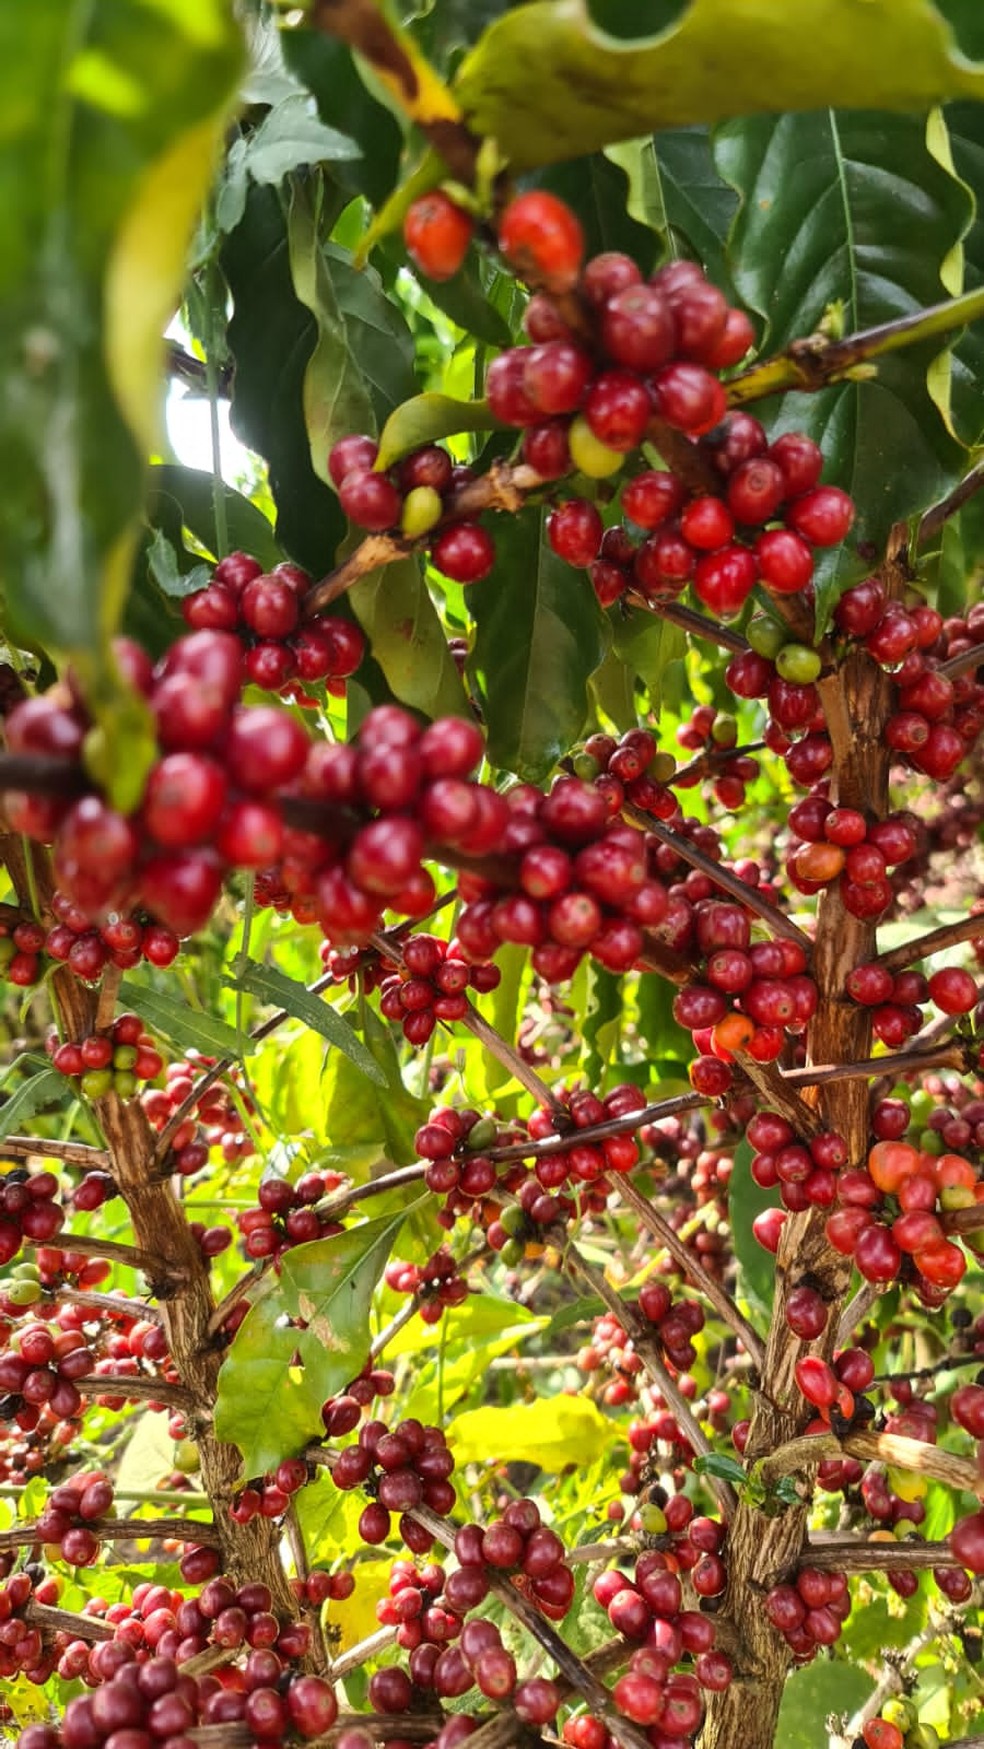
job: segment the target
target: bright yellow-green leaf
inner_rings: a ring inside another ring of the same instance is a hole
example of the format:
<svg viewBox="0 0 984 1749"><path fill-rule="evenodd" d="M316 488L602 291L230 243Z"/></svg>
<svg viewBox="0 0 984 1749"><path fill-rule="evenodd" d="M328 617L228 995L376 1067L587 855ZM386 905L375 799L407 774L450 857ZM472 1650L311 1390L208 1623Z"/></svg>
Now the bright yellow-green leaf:
<svg viewBox="0 0 984 1749"><path fill-rule="evenodd" d="M548 1473L558 1473L570 1465L591 1463L601 1456L618 1436L618 1430L587 1398L561 1396L502 1408L488 1406L462 1413L448 1428L448 1439L458 1464L493 1460L499 1463L532 1462Z"/></svg>
<svg viewBox="0 0 984 1749"><path fill-rule="evenodd" d="M412 398L399 406L386 422L379 439L378 468L387 468L409 452L419 447L459 433L495 429L498 423L483 400L461 401L439 393L427 392Z"/></svg>
<svg viewBox="0 0 984 1749"><path fill-rule="evenodd" d="M589 0L534 0L499 17L463 62L454 86L469 125L480 135L492 134L519 168L580 156L614 142L665 128L755 113L813 109L824 105L921 112L947 97L984 95L984 64L961 55L946 22L945 7L926 0L715 0L695 0L671 26L657 33L613 36L593 21Z"/></svg>

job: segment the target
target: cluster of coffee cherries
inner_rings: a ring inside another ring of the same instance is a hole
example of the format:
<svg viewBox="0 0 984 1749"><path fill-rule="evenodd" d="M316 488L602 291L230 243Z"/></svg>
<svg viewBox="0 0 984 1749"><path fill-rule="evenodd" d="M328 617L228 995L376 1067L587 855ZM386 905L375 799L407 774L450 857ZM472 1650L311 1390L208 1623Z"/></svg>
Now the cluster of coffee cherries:
<svg viewBox="0 0 984 1749"><path fill-rule="evenodd" d="M399 1022L405 1038L415 1046L426 1044L439 1020L449 1023L463 1019L469 1010L468 988L482 994L495 990L501 979L499 968L492 963L474 963L464 957L455 941L448 943L432 934L416 933L405 940L400 969L384 977L380 986L380 1010L388 1018Z"/></svg>
<svg viewBox="0 0 984 1749"><path fill-rule="evenodd" d="M685 1535L673 1538L673 1553L648 1549L638 1556L632 1574L610 1568L596 1579L592 1593L616 1630L636 1645L626 1671L613 1688L613 1697L620 1711L634 1722L686 1741L695 1736L703 1717L703 1691L719 1692L729 1686L733 1672L729 1658L715 1648L716 1633L713 1615L684 1607L683 1587L677 1564L679 1550L684 1550L681 1561L699 1598L718 1595L724 1584L724 1569L719 1552L723 1539L722 1529L709 1519L693 1518ZM676 1667L693 1659L692 1669Z"/></svg>
<svg viewBox="0 0 984 1749"><path fill-rule="evenodd" d="M454 1506L456 1495L450 1479L455 1463L442 1430L410 1419L399 1422L390 1430L380 1419L363 1422L356 1442L338 1453L330 1471L336 1486L346 1491L360 1486L373 1497L360 1516L358 1528L362 1541L371 1546L381 1545L391 1535L391 1513L399 1514L399 1535L412 1554L424 1554L430 1549L433 1540L429 1532L412 1517L413 1509L423 1503L434 1512L445 1516Z"/></svg>
<svg viewBox="0 0 984 1749"><path fill-rule="evenodd" d="M108 1033L94 1033L79 1041L59 1043L57 1033L53 1031L45 1041L54 1069L78 1083L79 1090L86 1098L99 1099L112 1092L122 1099L129 1099L138 1092L139 1083L156 1080L163 1073L164 1063L155 1039L145 1031L142 1020L135 1014L124 1014L117 1017Z"/></svg>
<svg viewBox="0 0 984 1749"><path fill-rule="evenodd" d="M310 1479L307 1464L303 1458L284 1458L272 1472L249 1483L239 1491L229 1511L234 1522L243 1526L258 1517L280 1519L288 1509L291 1499Z"/></svg>
<svg viewBox="0 0 984 1749"><path fill-rule="evenodd" d="M65 893L56 891L52 897L51 908L56 921L44 936L44 950L50 959L67 966L82 982L95 983L109 964L123 970L129 970L144 961L160 970L172 965L181 944L173 931L143 915L134 914L117 916L95 927L86 912Z"/></svg>
<svg viewBox="0 0 984 1749"><path fill-rule="evenodd" d="M353 523L371 533L391 532L411 542L427 536L430 561L443 575L460 584L469 585L488 575L494 563L495 549L493 539L481 524L455 507L455 496L472 478L470 469L454 465L449 454L435 444L418 448L389 470L378 469L378 447L369 437L354 435L336 441L328 457L328 474L337 489L342 508Z"/></svg>
<svg viewBox="0 0 984 1749"><path fill-rule="evenodd" d="M845 1139L837 1132L826 1130L800 1140L789 1122L778 1113L763 1109L751 1118L746 1127L746 1139L756 1151L750 1163L751 1176L763 1190L778 1187L783 1206L792 1212L801 1212L810 1206L831 1207L836 1199L839 1173L847 1164L849 1153Z"/></svg>
<svg viewBox="0 0 984 1749"><path fill-rule="evenodd" d="M677 813L677 804L666 785L675 781L676 763L672 756L657 749L656 737L646 728L636 727L625 732L618 738L599 732L589 737L574 762L579 776L592 782L606 800L611 814L616 816L627 803L666 821Z"/></svg>
<svg viewBox="0 0 984 1749"><path fill-rule="evenodd" d="M782 1052L787 1035L802 1035L819 1001L816 985L807 971L807 955L799 942L784 937L752 943L750 917L744 907L732 901L709 899L698 903L694 912L696 951L703 960L703 980L684 984L673 1001L673 1014L678 1023L692 1032L699 1056L691 1066L691 1081L698 1091L712 1094L726 1091L732 1082L728 1064L736 1051L746 1051L756 1062L772 1062Z"/></svg>
<svg viewBox="0 0 984 1749"><path fill-rule="evenodd" d="M113 1505L114 1489L105 1471L78 1474L55 1487L49 1495L35 1525L38 1541L59 1552L59 1557L71 1566L79 1567L92 1565L99 1556L100 1542L93 1527L108 1516Z"/></svg>
<svg viewBox="0 0 984 1749"><path fill-rule="evenodd" d="M0 1355L0 1385L5 1419L13 1419L22 1430L30 1432L38 1423L43 1408L60 1420L68 1420L79 1414L83 1402L76 1383L94 1372L97 1358L81 1332L50 1327L41 1321L33 1320L11 1330L5 1327L9 1344Z"/></svg>
<svg viewBox="0 0 984 1749"><path fill-rule="evenodd" d="M903 1694L883 1702L877 1715L865 1721L850 1749L939 1749L940 1741L939 1734L933 1726L920 1722L916 1705L908 1695Z"/></svg>
<svg viewBox="0 0 984 1749"><path fill-rule="evenodd" d="M211 1081L194 1098L197 1082L215 1067L216 1059L190 1050L183 1059L166 1065L163 1085L146 1090L140 1100L152 1128L159 1134L187 1101L192 1101L186 1116L170 1138L169 1163L174 1171L187 1177L206 1165L212 1147L216 1147L227 1164L251 1158L254 1152L254 1142L246 1122L256 1109L248 1092L240 1083L241 1077L237 1069L227 1071L222 1081Z"/></svg>
<svg viewBox="0 0 984 1749"><path fill-rule="evenodd" d="M939 1305L962 1278L967 1266L963 1248L948 1237L941 1216L952 1210L973 1205L983 1194L975 1166L958 1153L929 1154L902 1140L881 1139L870 1148L866 1165L841 1172L838 1182L838 1206L826 1219L828 1241L841 1253L853 1257L855 1265L867 1281L889 1283L904 1274L926 1305Z"/></svg>
<svg viewBox="0 0 984 1749"><path fill-rule="evenodd" d="M9 983L19 988L29 988L41 980L44 970L42 955L45 944L46 932L42 925L30 920L23 920L16 923L0 922L0 975Z"/></svg>
<svg viewBox="0 0 984 1749"><path fill-rule="evenodd" d="M273 903L284 897L297 921L317 921L335 948L367 945L386 909L417 918L432 908L436 895L432 877L422 865L427 845L448 847L469 856L484 856L496 850L509 811L501 795L470 778L484 751L483 736L475 724L462 718L440 718L423 730L415 717L396 705L375 707L362 722L356 739L348 743L316 743L306 754L300 792L304 800L326 813L325 832L291 830L276 869L267 871L263 896Z"/></svg>
<svg viewBox="0 0 984 1749"><path fill-rule="evenodd" d="M951 654L963 654L981 631L984 618L977 606L966 619L945 623L939 613L914 594L910 605L889 599L879 579L869 578L845 592L834 611L835 626L846 637L860 641L875 661L892 674L896 690L895 708L886 725L886 740L895 755L918 773L940 783L951 778L984 726L984 692L974 670L951 679L941 668Z"/></svg>
<svg viewBox="0 0 984 1749"><path fill-rule="evenodd" d="M355 1429L376 1397L384 1398L392 1395L395 1387L394 1375L389 1370L376 1366L368 1360L359 1375L346 1386L345 1390L327 1399L322 1406L321 1414L327 1436L332 1439L342 1437Z"/></svg>
<svg viewBox="0 0 984 1749"><path fill-rule="evenodd" d="M52 1605L56 1603L61 1590L57 1578L48 1575L35 1584L29 1574L23 1571L11 1575L0 1587L0 1679L8 1680L22 1673L30 1683L41 1686L48 1681L56 1666L57 1656L37 1621L30 1618L31 1604Z"/></svg>
<svg viewBox="0 0 984 1749"><path fill-rule="evenodd" d="M51 1171L33 1172L24 1167L15 1167L0 1176L0 1266L12 1262L19 1252L24 1240L44 1244L52 1240L64 1224L64 1212L58 1200L59 1186L57 1177Z"/></svg>
<svg viewBox="0 0 984 1749"><path fill-rule="evenodd" d="M315 1205L343 1182L342 1175L331 1172L312 1171L302 1175L294 1184L283 1178L269 1176L261 1181L257 1194L258 1207L237 1214L237 1224L242 1235L246 1255L253 1260L278 1257L294 1246L336 1234L342 1230L340 1223L321 1216Z"/></svg>
<svg viewBox="0 0 984 1749"><path fill-rule="evenodd" d="M437 1324L446 1308L461 1304L468 1296L468 1285L450 1251L443 1246L420 1266L393 1258L387 1264L384 1271L385 1284L397 1294L416 1296L418 1310L424 1324Z"/></svg>
<svg viewBox="0 0 984 1749"><path fill-rule="evenodd" d="M310 576L294 564L283 563L267 574L256 559L238 550L219 562L207 587L184 598L181 611L189 629L222 631L236 634L244 646L243 671L247 683L301 701L304 688L326 681L329 692L342 696L345 680L358 670L365 652L365 638L359 627L349 619L322 616L304 620L303 601L313 582Z"/></svg>
<svg viewBox="0 0 984 1749"><path fill-rule="evenodd" d="M980 998L977 982L967 970L957 966L942 967L928 976L913 966L893 974L875 961L852 968L846 979L846 992L856 1003L872 1008L872 1031L889 1049L897 1049L925 1023L921 1005L931 1001L944 1015L957 1016L972 1013Z"/></svg>
<svg viewBox="0 0 984 1749"><path fill-rule="evenodd" d="M18 1749L98 1749L113 1738L151 1743L182 1741L199 1725L227 1725L244 1722L256 1743L280 1744L288 1735L306 1740L325 1734L339 1713L333 1689L324 1679L289 1672L276 1654L267 1648L258 1649L244 1660L241 1688L225 1684L213 1674L197 1678L181 1672L177 1659L160 1651L142 1661L126 1641L114 1640L97 1649L90 1660L108 1668L95 1691L69 1700L60 1727L41 1723L25 1727L18 1740Z"/></svg>
<svg viewBox="0 0 984 1749"><path fill-rule="evenodd" d="M797 1663L806 1663L814 1657L820 1648L835 1645L851 1609L851 1598L846 1578L843 1573L808 1567L800 1568L791 1582L774 1586L765 1597L764 1607L770 1622L783 1636L793 1652Z"/></svg>
<svg viewBox="0 0 984 1749"><path fill-rule="evenodd" d="M696 705L688 721L677 730L677 742L697 755L691 765L677 770L671 779L674 789L695 787L706 774L711 777L711 794L720 807L732 813L739 811L745 803L747 787L759 774L758 760L737 747L738 724L733 716L707 705Z"/></svg>
<svg viewBox="0 0 984 1749"><path fill-rule="evenodd" d="M793 806L788 822L795 841L787 861L787 873L798 892L816 894L836 881L844 907L852 916L871 921L881 918L895 900L890 871L914 857L919 845L918 826L906 813L897 813L872 822L861 811L847 807L833 807L827 798L815 792Z"/></svg>

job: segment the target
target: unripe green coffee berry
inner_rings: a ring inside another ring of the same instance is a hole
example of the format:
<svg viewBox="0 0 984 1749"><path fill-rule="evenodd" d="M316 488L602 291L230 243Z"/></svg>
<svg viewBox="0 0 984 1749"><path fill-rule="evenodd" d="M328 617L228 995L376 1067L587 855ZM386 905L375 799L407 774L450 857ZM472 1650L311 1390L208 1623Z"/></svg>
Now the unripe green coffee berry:
<svg viewBox="0 0 984 1749"><path fill-rule="evenodd" d="M821 672L822 662L817 651L805 645L794 643L788 643L780 650L775 659L777 672L784 679L792 683L804 685L814 682Z"/></svg>
<svg viewBox="0 0 984 1749"><path fill-rule="evenodd" d="M189 1475L197 1472L200 1465L199 1452L196 1444L187 1438L178 1442L174 1455L174 1467L182 1474Z"/></svg>
<svg viewBox="0 0 984 1749"><path fill-rule="evenodd" d="M663 1535L667 1529L667 1521L664 1513L660 1507L651 1501L641 1507L639 1513L639 1518L642 1530L649 1535Z"/></svg>
<svg viewBox="0 0 984 1749"><path fill-rule="evenodd" d="M590 478L605 478L618 471L625 461L624 455L599 442L585 419L579 415L573 421L568 432L568 446L575 468Z"/></svg>
<svg viewBox="0 0 984 1749"><path fill-rule="evenodd" d="M499 1217L500 1223L505 1231L512 1237L516 1237L525 1231L526 1225L526 1218L523 1210L514 1205L503 1209Z"/></svg>
<svg viewBox="0 0 984 1749"><path fill-rule="evenodd" d="M905 1733L905 1741L906 1749L939 1749L940 1740L936 1729L930 1725L923 1723L918 1723Z"/></svg>
<svg viewBox="0 0 984 1749"><path fill-rule="evenodd" d="M585 782L592 782L599 774L599 766L597 761L590 755L584 752L579 752L574 756L573 763L575 775Z"/></svg>
<svg viewBox="0 0 984 1749"><path fill-rule="evenodd" d="M467 1145L470 1150L481 1150L491 1146L495 1143L497 1132L497 1126L494 1119L486 1116L478 1120L472 1127L467 1136Z"/></svg>
<svg viewBox="0 0 984 1749"><path fill-rule="evenodd" d="M735 718L727 713L719 712L712 723L711 730L711 738L715 746L728 750L737 744L738 727Z"/></svg>
<svg viewBox="0 0 984 1749"><path fill-rule="evenodd" d="M406 539L415 539L429 532L441 518L443 506L439 493L431 486L419 486L410 490L404 499L401 520L401 530Z"/></svg>
<svg viewBox="0 0 984 1749"><path fill-rule="evenodd" d="M652 778L655 783L666 784L674 776L676 769L676 761L672 754L659 750L654 756L648 769L647 775Z"/></svg>
<svg viewBox="0 0 984 1749"><path fill-rule="evenodd" d="M10 1280L4 1287L4 1296L13 1306L26 1307L34 1304L43 1297L43 1291L39 1282L25 1279Z"/></svg>
<svg viewBox="0 0 984 1749"><path fill-rule="evenodd" d="M919 1135L917 1145L920 1150L934 1156L940 1156L945 1150L945 1144L938 1131L926 1129Z"/></svg>
<svg viewBox="0 0 984 1749"><path fill-rule="evenodd" d="M12 939L8 937L4 937L0 939L0 968L4 968L8 965L15 955L17 951L16 946Z"/></svg>
<svg viewBox="0 0 984 1749"><path fill-rule="evenodd" d="M881 1716L898 1727L904 1734L915 1727L918 1721L918 1714L912 1701L907 1696L895 1696L886 1701L881 1708Z"/></svg>
<svg viewBox="0 0 984 1749"><path fill-rule="evenodd" d="M511 1267L517 1267L522 1261L525 1254L525 1247L522 1241L516 1238L512 1238L507 1241L500 1254L504 1263Z"/></svg>
<svg viewBox="0 0 984 1749"><path fill-rule="evenodd" d="M114 1077L111 1069L88 1069L79 1080L82 1093L88 1098L97 1099L106 1095L112 1089Z"/></svg>
<svg viewBox="0 0 984 1749"><path fill-rule="evenodd" d="M130 1070L118 1070L113 1073L112 1080L114 1092L122 1099L128 1099L133 1097L137 1090L138 1084L136 1076Z"/></svg>
<svg viewBox="0 0 984 1749"><path fill-rule="evenodd" d="M782 623L765 614L755 614L750 621L745 633L748 643L755 652L769 660L774 660L788 639L788 631Z"/></svg>
<svg viewBox="0 0 984 1749"><path fill-rule="evenodd" d="M114 1049L112 1062L114 1069L122 1071L132 1070L137 1060L138 1052L136 1046L118 1046Z"/></svg>
<svg viewBox="0 0 984 1749"><path fill-rule="evenodd" d="M37 1265L28 1261L23 1261L15 1264L11 1272L13 1277L30 1281L40 1282L41 1278L40 1271Z"/></svg>

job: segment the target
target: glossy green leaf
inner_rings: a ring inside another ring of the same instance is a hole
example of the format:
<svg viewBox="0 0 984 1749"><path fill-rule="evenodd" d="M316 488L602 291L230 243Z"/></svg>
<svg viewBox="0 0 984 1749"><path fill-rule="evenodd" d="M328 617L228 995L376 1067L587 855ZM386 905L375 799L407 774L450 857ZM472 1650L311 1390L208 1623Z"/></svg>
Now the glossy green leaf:
<svg viewBox="0 0 984 1749"><path fill-rule="evenodd" d="M653 713L659 713L669 683L672 679L672 665L681 663L686 651L686 636L680 628L653 614L634 609L626 616L616 609L610 616L614 650L626 665L645 684Z"/></svg>
<svg viewBox="0 0 984 1749"><path fill-rule="evenodd" d="M399 1061L390 1028L366 1005L362 1017L364 1041L385 1078L386 1090L379 1094L362 1079L362 1106L374 1113L388 1158L396 1165L412 1164L418 1159L412 1137L430 1113L430 1103L411 1094L402 1080ZM338 1102L339 1115L344 1121L345 1089L351 1086L351 1074L346 1072L346 1063L340 1062L335 1097ZM334 1129L329 1125L328 1134L334 1137Z"/></svg>
<svg viewBox="0 0 984 1749"><path fill-rule="evenodd" d="M582 1029L582 1068L587 1085L597 1087L618 1050L623 1014L624 981L621 977L592 961L588 967L588 992Z"/></svg>
<svg viewBox="0 0 984 1749"><path fill-rule="evenodd" d="M321 225L316 199L297 181L292 185L288 223L288 241L291 273L296 296L314 317L318 339L303 376L303 410L313 472L327 480L327 457L337 439L355 432L370 432L375 429L372 406L361 363L351 346L322 246Z"/></svg>
<svg viewBox="0 0 984 1749"><path fill-rule="evenodd" d="M471 665L483 679L488 729L488 752L491 762L528 781L540 782L579 736L588 714L587 683L605 655L608 628L585 572L574 570L554 555L543 532L544 511L528 506L517 514L495 519L496 562L488 577L469 588L467 602L475 617L476 633Z"/></svg>
<svg viewBox="0 0 984 1749"><path fill-rule="evenodd" d="M398 700L432 718L444 715L471 715L464 689L424 576L422 558L414 555L368 574L347 593L351 608L370 642L372 655L384 674L388 686Z"/></svg>
<svg viewBox="0 0 984 1749"><path fill-rule="evenodd" d="M514 943L504 943L496 955L496 963L501 974L499 983L492 995L482 999L480 1009L500 1035L510 1039L515 1037L520 1009L520 1003L528 967L528 955L525 949ZM482 1065L486 1093L490 1098L511 1079L511 1070L482 1045Z"/></svg>
<svg viewBox="0 0 984 1749"><path fill-rule="evenodd" d="M309 1440L324 1433L320 1409L327 1393L322 1391L317 1369L293 1365L304 1334L286 1323L280 1292L273 1292L253 1305L236 1333L219 1373L214 1418L216 1436L237 1446L242 1454L244 1479L259 1476L275 1467L282 1458L300 1451ZM340 1383L353 1375L349 1372Z"/></svg>
<svg viewBox="0 0 984 1749"><path fill-rule="evenodd" d="M295 295L290 269L286 221L276 193L254 185L248 192L243 220L225 240L221 258L235 307L228 328L228 342L235 364L231 408L232 426L238 437L268 462L270 486L277 509L276 539L288 555L318 576L330 569L346 525L335 494L323 481L326 457L319 457L320 474L314 469L304 415L304 384L308 362L317 345L318 331L313 315Z"/></svg>
<svg viewBox="0 0 984 1749"><path fill-rule="evenodd" d="M127 1008L136 1011L154 1031L161 1034L183 1050L193 1049L209 1055L240 1057L255 1048L251 1040L213 1015L194 1008L178 994L170 994L143 982L136 977L126 977L120 985L119 1000Z"/></svg>
<svg viewBox="0 0 984 1749"><path fill-rule="evenodd" d="M460 66L454 89L475 132L494 135L517 168L555 162L663 128L715 121L735 115L815 109L826 104L863 105L896 111L924 111L941 98L984 94L984 66L962 59L947 28L948 4L911 0L802 0L793 8L784 0L692 0L665 29L615 36L594 20L588 0L533 0L496 21Z"/></svg>
<svg viewBox="0 0 984 1749"><path fill-rule="evenodd" d="M419 276L421 285L430 301L464 332L489 346L500 348L511 345L515 336L500 303L508 308L513 301L519 302L521 295L514 282L496 268L494 256L480 257L473 248L458 272L448 280L437 282ZM406 258L407 270L414 271L412 263Z"/></svg>
<svg viewBox="0 0 984 1749"><path fill-rule="evenodd" d="M386 1086L386 1078L373 1057L359 1038L350 1022L321 997L313 993L300 981L290 978L274 967L259 965L251 961L245 970L231 982L233 987L253 995L264 1002L282 1009L292 1017L319 1034L351 1061L357 1070L378 1085Z"/></svg>
<svg viewBox="0 0 984 1749"><path fill-rule="evenodd" d="M496 429L498 423L483 400L461 401L438 393L428 392L414 397L398 406L386 422L380 434L378 467L387 468L413 450L455 434Z"/></svg>
<svg viewBox="0 0 984 1749"><path fill-rule="evenodd" d="M616 1431L590 1399L561 1396L514 1403L507 1407L486 1406L459 1414L449 1425L446 1435L459 1465L471 1462L531 1463L554 1475L573 1464L582 1466L594 1461L611 1448Z"/></svg>
<svg viewBox="0 0 984 1749"><path fill-rule="evenodd" d="M827 111L811 115L755 118L724 126L716 136L715 162L743 199L731 240L735 281L744 300L767 320L765 344L771 351L815 330L830 305L840 307L845 332L862 329L940 301L946 292L941 272L969 217L967 191L937 162L927 146L926 125L920 119L867 112ZM772 430L804 429L823 446L826 478L852 493L859 513L851 539L818 567L818 620L823 618L856 561L853 548L858 537L880 547L893 521L916 513L942 494L964 468L963 450L949 435L927 386L927 371L941 346L931 341L879 360L877 380L842 384L815 395L788 394L777 408L762 404Z"/></svg>
<svg viewBox="0 0 984 1749"><path fill-rule="evenodd" d="M5 119L0 146L0 418L0 567L4 575L4 621L20 643L72 655L100 724L112 765L121 766L120 738L133 736L125 757L135 784L141 780L145 752L137 708L120 689L107 644L121 617L138 535L145 453L159 437L162 332L178 299L186 252L240 64L239 38L226 0L205 0L193 9L175 0L135 10L99 0L81 9L67 0L50 0L44 7L4 9L0 24L0 103Z"/></svg>
<svg viewBox="0 0 984 1749"><path fill-rule="evenodd" d="M386 1219L371 1221L340 1234L295 1247L284 1256L278 1281L251 1309L235 1337L219 1374L215 1419L216 1435L240 1447L247 1477L261 1474L323 1432L320 1405L358 1374L368 1356L370 1344L369 1312L372 1295L407 1210ZM286 1323L288 1318L302 1321L304 1327Z"/></svg>
<svg viewBox="0 0 984 1749"><path fill-rule="evenodd" d="M47 1105L52 1104L63 1098L67 1089L66 1078L51 1066L39 1067L36 1072L30 1075L0 1107L0 1138L13 1134L21 1124Z"/></svg>
<svg viewBox="0 0 984 1749"><path fill-rule="evenodd" d="M729 231L738 206L738 196L719 174L714 164L709 128L693 127L661 130L658 134L613 145L605 155L624 170L629 180L628 211L639 223L647 224L662 235L665 254L670 258L686 256L698 259L713 282L730 294L731 282L726 250Z"/></svg>
<svg viewBox="0 0 984 1749"><path fill-rule="evenodd" d="M380 277L373 267L356 268L349 253L334 243L327 243L324 252L338 308L345 324L347 340L367 383L378 427L383 425L396 409L416 393L413 338L399 304L387 296Z"/></svg>
<svg viewBox="0 0 984 1749"><path fill-rule="evenodd" d="M213 473L174 464L156 464L149 471L148 520L155 525L159 522L163 498L173 500L178 506L182 522L206 550L217 556L219 548L215 525ZM283 556L277 544L271 524L261 510L233 487L223 484L222 492L230 548L247 551L267 570L273 569Z"/></svg>
<svg viewBox="0 0 984 1749"><path fill-rule="evenodd" d="M356 160L334 160L331 173L349 192L364 194L373 205L379 205L392 190L398 174L402 143L400 128L389 110L369 92L349 47L324 32L301 28L283 31L280 38L285 63L314 95L321 120L357 141L362 153Z"/></svg>

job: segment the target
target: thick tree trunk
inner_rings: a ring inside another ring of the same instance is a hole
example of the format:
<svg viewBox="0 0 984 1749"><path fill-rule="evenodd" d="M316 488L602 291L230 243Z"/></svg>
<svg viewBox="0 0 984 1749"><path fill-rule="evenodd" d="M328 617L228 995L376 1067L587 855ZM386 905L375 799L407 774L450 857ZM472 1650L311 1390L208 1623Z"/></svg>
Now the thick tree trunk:
<svg viewBox="0 0 984 1749"><path fill-rule="evenodd" d="M791 1661L785 1639L770 1625L763 1606L766 1593L780 1571L795 1572L807 1537L808 1507L772 1504L772 1511L741 1502L730 1527L727 1547L728 1587L722 1612L737 1634L736 1679L724 1693L708 1695L701 1749L773 1749L783 1688ZM788 1216L777 1256L774 1312L746 1450L748 1461L765 1456L802 1431L812 1415L795 1382L795 1366L801 1355L815 1354L829 1360L835 1347L839 1312L848 1288L852 1265L826 1242L824 1210ZM890 708L890 682L860 650L819 685L834 751L830 799L879 819L887 812L889 759L883 731ZM870 1049L869 1011L850 1002L843 994L847 973L875 952L875 928L845 912L837 885L827 888L819 900L813 970L821 998L807 1037L807 1057L810 1064L854 1062L866 1058ZM864 1162L868 1139L868 1085L863 1079L844 1079L804 1092L805 1101L816 1109L824 1128L839 1131L848 1143L851 1164ZM785 1321L787 1296L808 1277L831 1307L823 1336L812 1342L797 1340Z"/></svg>

